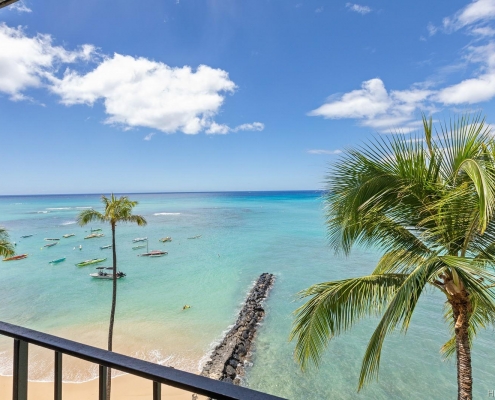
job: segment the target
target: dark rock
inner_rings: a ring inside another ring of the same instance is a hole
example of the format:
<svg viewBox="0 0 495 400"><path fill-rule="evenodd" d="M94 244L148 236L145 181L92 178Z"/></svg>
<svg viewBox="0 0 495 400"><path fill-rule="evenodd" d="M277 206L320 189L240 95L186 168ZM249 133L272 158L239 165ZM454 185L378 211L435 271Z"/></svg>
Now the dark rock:
<svg viewBox="0 0 495 400"><path fill-rule="evenodd" d="M234 368L236 368L239 363L238 360L236 360L232 358L232 359L229 360L229 365L230 365Z"/></svg>
<svg viewBox="0 0 495 400"><path fill-rule="evenodd" d="M236 372L235 368L230 365L227 365L225 369L225 373L229 376L233 378L236 374Z"/></svg>

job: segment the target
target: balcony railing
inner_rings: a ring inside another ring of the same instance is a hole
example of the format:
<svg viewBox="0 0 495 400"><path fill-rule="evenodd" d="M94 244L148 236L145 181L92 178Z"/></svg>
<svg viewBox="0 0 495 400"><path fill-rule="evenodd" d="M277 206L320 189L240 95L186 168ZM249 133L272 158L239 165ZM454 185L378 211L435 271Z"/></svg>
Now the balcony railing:
<svg viewBox="0 0 495 400"><path fill-rule="evenodd" d="M243 387L211 379L201 376L141 360L44 333L0 321L0 334L14 338L13 376L13 400L27 400L28 376L28 344L40 346L54 351L54 400L62 400L62 370L63 354L79 358L99 365L99 400L106 400L106 390L107 368L115 369L150 380L153 387L153 400L161 400L161 385L163 384L219 400L239 399L260 400L280 400L282 398Z"/></svg>

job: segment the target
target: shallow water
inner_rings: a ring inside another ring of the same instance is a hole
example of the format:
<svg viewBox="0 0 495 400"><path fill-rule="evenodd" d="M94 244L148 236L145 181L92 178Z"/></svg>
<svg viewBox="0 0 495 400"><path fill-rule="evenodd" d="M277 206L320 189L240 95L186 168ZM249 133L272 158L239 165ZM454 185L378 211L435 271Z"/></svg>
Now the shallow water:
<svg viewBox="0 0 495 400"><path fill-rule="evenodd" d="M442 361L439 349L449 336L442 318L443 299L435 293L427 294L418 307L407 335L396 334L386 340L381 363L380 378L358 394L356 390L361 360L376 321L364 321L351 332L330 342L321 370L301 373L292 358L293 344L288 342L296 293L314 283L366 274L372 270L379 256L377 251L358 249L348 258L335 257L326 244L322 201L318 192L273 193L137 194L129 196L140 202L135 212L146 217L148 226L121 225L117 227L118 267L128 275L118 283L118 299L114 342L116 351L195 372L199 369L212 345L233 322L251 284L261 272L275 273L277 280L266 305L267 315L257 337L253 368L248 369L246 382L250 387L293 399L410 398L455 398L455 363ZM31 196L0 197L0 223L8 228L19 252L30 254L26 260L2 263L0 271L0 319L101 347L105 346L111 296L111 281L99 281L89 277L95 266L75 267L76 262L103 256L108 258L103 266L111 266L111 251L98 248L111 243L110 227L94 224L83 228L75 224L76 215L86 207L102 209L97 195ZM488 390L495 390L493 331L486 331L477 339L473 352L475 397L488 396ZM52 354L32 348L31 353L30 378L34 380L50 380L52 376ZM97 372L94 366L73 360L64 363L64 381L82 381L94 378ZM151 259L137 256L142 250L132 250L132 238L149 236L149 249L163 249L169 252L165 257ZM0 338L0 374L11 374L11 341ZM67 233L77 234L50 248L43 248L45 237L60 237ZM104 238L83 240L92 228L103 228ZM67 256L66 262L51 266L48 261ZM172 243L159 243L158 238L172 236ZM183 304L192 305L191 309L182 312ZM35 236L23 239L19 236L28 234ZM186 239L200 234L200 239Z"/></svg>

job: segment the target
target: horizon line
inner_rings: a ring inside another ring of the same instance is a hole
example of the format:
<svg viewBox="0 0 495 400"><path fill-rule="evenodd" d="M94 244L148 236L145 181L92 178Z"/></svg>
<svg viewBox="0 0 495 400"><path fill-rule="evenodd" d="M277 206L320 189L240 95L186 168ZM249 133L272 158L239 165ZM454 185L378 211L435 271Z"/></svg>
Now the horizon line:
<svg viewBox="0 0 495 400"><path fill-rule="evenodd" d="M324 192L326 189L305 189L301 190L295 189L290 189L286 190L235 190L229 191L225 190L217 191L175 191L153 192L108 192L106 193L102 192L80 193L52 193L16 194L0 194L0 197L32 196L62 196L85 195L98 195L98 196L106 194L125 195L153 194L185 194L218 193L273 193L296 192Z"/></svg>

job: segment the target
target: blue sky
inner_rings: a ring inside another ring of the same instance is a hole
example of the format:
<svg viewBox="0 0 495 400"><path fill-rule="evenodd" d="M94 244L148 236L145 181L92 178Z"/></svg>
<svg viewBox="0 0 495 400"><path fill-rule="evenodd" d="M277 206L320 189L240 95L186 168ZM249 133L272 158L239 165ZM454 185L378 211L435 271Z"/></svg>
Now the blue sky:
<svg viewBox="0 0 495 400"><path fill-rule="evenodd" d="M321 1L149 0L142 2L128 0L42 1L26 0L0 10L0 137L2 146L0 194L66 193L322 189L328 165L346 148L355 146L375 135L387 135L398 130L405 132L417 129L422 111L440 120L465 111L482 111L493 122L495 87L495 0L435 2L360 1L356 3Z"/></svg>

